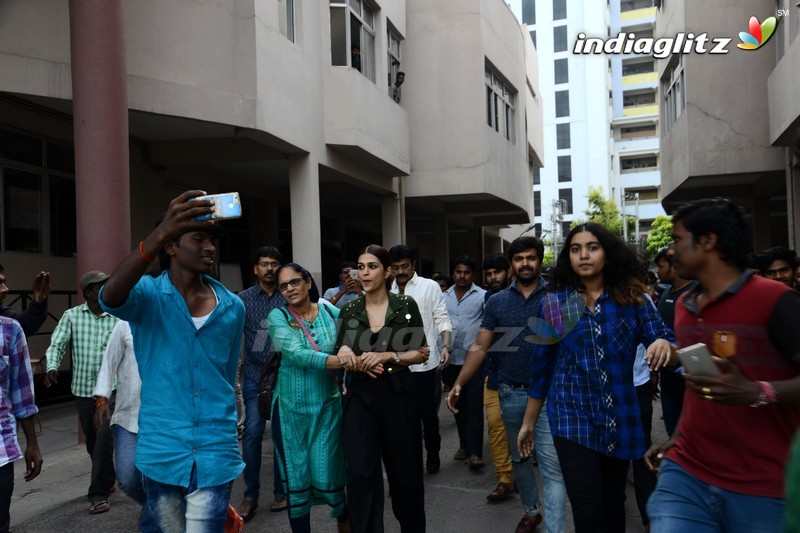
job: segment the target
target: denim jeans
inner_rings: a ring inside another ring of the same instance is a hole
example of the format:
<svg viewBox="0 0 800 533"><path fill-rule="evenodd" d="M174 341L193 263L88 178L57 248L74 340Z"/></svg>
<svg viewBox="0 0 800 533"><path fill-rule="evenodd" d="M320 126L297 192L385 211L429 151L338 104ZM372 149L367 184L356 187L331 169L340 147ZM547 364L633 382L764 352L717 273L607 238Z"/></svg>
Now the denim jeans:
<svg viewBox="0 0 800 533"><path fill-rule="evenodd" d="M145 488L147 496L140 524L140 532L147 533L218 533L224 530L233 481L217 486L198 489L196 468L193 467L188 488L160 483L144 477Z"/></svg>
<svg viewBox="0 0 800 533"><path fill-rule="evenodd" d="M138 438L138 434L130 432L120 425L116 424L111 426L113 431L115 443L115 466L117 482L121 490L128 496L143 506L146 498L144 491L142 474L134 464L134 459Z"/></svg>
<svg viewBox="0 0 800 533"><path fill-rule="evenodd" d="M752 533L771 533L783 531L784 514L786 509L786 503L784 499L753 496L731 492L700 481L676 463L665 459L661 463L658 484L647 505L652 533L682 533L688 531L695 533L714 533L722 531L729 533L747 532Z"/></svg>
<svg viewBox="0 0 800 533"><path fill-rule="evenodd" d="M532 461L521 462L516 440L527 408L528 390L512 387L501 382L498 387L501 413L507 435L514 479L526 514L533 515L540 513L538 492L535 479ZM550 429L545 402L534 430L535 446L540 469L543 480L544 497L543 514L547 533L562 533L564 529L567 496L561 470Z"/></svg>
<svg viewBox="0 0 800 533"><path fill-rule="evenodd" d="M261 416L258 409L258 382L244 377L243 388L243 396L245 407L245 427L242 440L242 458L245 464L243 475L245 485L244 498L258 501L260 494L260 480L262 453L262 443L265 430L266 422ZM283 493L280 482L276 458L273 462L273 494L276 498Z"/></svg>

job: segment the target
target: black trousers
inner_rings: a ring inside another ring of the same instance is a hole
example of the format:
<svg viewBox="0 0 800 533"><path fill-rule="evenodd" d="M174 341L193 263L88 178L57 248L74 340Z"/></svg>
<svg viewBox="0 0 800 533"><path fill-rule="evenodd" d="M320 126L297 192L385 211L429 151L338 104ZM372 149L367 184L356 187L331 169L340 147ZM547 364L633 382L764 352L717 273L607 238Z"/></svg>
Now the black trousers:
<svg viewBox="0 0 800 533"><path fill-rule="evenodd" d="M10 462L0 468L0 533L8 533L10 524L10 506L14 483L14 471L13 462Z"/></svg>
<svg viewBox="0 0 800 533"><path fill-rule="evenodd" d="M650 521L646 511L647 503L657 484L657 475L646 466L643 457L632 461L635 495L637 504L643 524L647 525ZM651 436L653 407L652 382L648 381L647 383L636 387L637 394L640 407L642 426L644 432L646 448L649 448L652 443Z"/></svg>
<svg viewBox="0 0 800 533"><path fill-rule="evenodd" d="M90 484L88 492L89 502L93 505L107 499L109 494L115 483L115 473L113 461L113 436L107 419L99 431L95 431L94 424L95 402L94 398L76 397L76 403L80 424L86 440L86 449L92 461ZM115 391L109 401L112 412L115 400Z"/></svg>
<svg viewBox="0 0 800 533"><path fill-rule="evenodd" d="M482 373L476 373L464 386L456 406L459 412L454 415L458 432L460 448L466 450L468 456L475 455L482 458L484 421L483 402L484 377ZM452 385L462 369L462 365L450 365L445 370Z"/></svg>
<svg viewBox="0 0 800 533"><path fill-rule="evenodd" d="M685 380L683 375L666 368L660 370L661 401L665 427L667 434L671 437L674 432L678 422L682 409L685 390Z"/></svg>
<svg viewBox="0 0 800 533"><path fill-rule="evenodd" d="M554 442L558 455L563 477L573 513L575 533L599 532L614 533L625 531L625 488L629 461L618 459L604 455L566 439L555 437Z"/></svg>
<svg viewBox="0 0 800 533"><path fill-rule="evenodd" d="M441 402L441 393L440 372L437 368L423 372L408 372L411 376L411 387L419 406L422 425L422 434L426 452L430 454L438 454L441 448L441 439L438 414Z"/></svg>
<svg viewBox="0 0 800 533"><path fill-rule="evenodd" d="M383 533L384 492L381 459L385 468L391 494L392 510L404 533L422 533L426 531L424 501L423 468L419 409L412 388L412 372L404 371L394 375L376 378L353 379L344 400L343 429L347 476L348 515L353 533Z"/></svg>

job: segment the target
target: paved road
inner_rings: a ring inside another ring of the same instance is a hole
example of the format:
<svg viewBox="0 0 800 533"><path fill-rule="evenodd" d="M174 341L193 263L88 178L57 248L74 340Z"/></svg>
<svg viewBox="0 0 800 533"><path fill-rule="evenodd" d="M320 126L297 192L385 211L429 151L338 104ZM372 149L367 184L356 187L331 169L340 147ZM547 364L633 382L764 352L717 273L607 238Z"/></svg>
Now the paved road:
<svg viewBox="0 0 800 533"><path fill-rule="evenodd" d="M11 507L11 524L13 533L80 533L99 532L108 533L135 532L140 511L136 504L118 491L110 496L111 510L103 515L89 515L85 495L89 482L89 461L84 447L77 442L77 417L73 402L46 408L40 415L43 433L39 438L44 460L42 475L27 484L23 479L22 463L16 463L15 490ZM443 437L442 469L437 475L426 475L426 508L429 532L458 532L471 533L494 532L512 532L522 514L517 495L501 503L489 504L484 497L497 484L490 466L478 473L469 471L462 463L450 460L457 447L457 436L453 417L443 406L440 414ZM262 498L262 507L247 525L246 531L290 532L286 513L270 513L268 508L271 498ZM312 513L312 526L315 531L335 531L334 521L328 517L328 510L318 506ZM629 533L643 531L630 484L629 485L627 507ZM267 488L271 485L272 446L268 436L265 441L262 477ZM387 533L400 532L391 512L390 501L387 497L385 520ZM663 440L664 432L658 405L654 417L654 438ZM241 500L243 485L240 477L235 484L233 495L234 506ZM489 452L486 444L484 454L489 464ZM573 531L569 514L567 532Z"/></svg>

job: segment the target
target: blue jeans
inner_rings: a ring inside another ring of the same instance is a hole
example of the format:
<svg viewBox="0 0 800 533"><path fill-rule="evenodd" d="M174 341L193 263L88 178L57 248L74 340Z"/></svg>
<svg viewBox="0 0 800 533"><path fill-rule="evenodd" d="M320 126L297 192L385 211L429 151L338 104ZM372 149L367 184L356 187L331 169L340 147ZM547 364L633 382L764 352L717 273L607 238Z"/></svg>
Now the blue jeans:
<svg viewBox="0 0 800 533"><path fill-rule="evenodd" d="M244 499L250 499L258 501L260 494L260 478L262 454L262 443L265 430L266 422L261 416L258 409L258 382L252 379L244 378L242 393L245 407L245 424L242 442L242 458L245 464L243 475L245 484ZM273 493L275 497L283 494L278 469L277 460L274 454L273 469Z"/></svg>
<svg viewBox="0 0 800 533"><path fill-rule="evenodd" d="M539 499L532 462L528 461L521 462L516 440L527 408L528 390L512 387L501 382L498 387L501 414L505 427L512 463L513 476L526 514L535 515L539 513ZM534 430L535 446L541 474L543 479L544 498L543 513L547 533L563 533L567 495L556 450L551 433L545 403Z"/></svg>
<svg viewBox="0 0 800 533"><path fill-rule="evenodd" d="M787 504L784 499L753 496L731 492L702 482L673 461L663 460L661 464L658 485L649 500L647 508L652 533L680 533L688 531L695 533L739 532L758 533L771 533L783 531L784 516Z"/></svg>
<svg viewBox="0 0 800 533"><path fill-rule="evenodd" d="M160 483L144 476L144 481L147 497L140 524L140 532L147 533L219 533L224 530L231 493L233 481L221 485L198 489L197 484L196 468L193 467L188 488Z"/></svg>
<svg viewBox="0 0 800 533"><path fill-rule="evenodd" d="M114 434L115 446L115 466L117 482L121 490L128 496L143 506L146 498L144 491L142 474L134 464L134 458L139 435L130 432L120 425L114 424L112 428Z"/></svg>

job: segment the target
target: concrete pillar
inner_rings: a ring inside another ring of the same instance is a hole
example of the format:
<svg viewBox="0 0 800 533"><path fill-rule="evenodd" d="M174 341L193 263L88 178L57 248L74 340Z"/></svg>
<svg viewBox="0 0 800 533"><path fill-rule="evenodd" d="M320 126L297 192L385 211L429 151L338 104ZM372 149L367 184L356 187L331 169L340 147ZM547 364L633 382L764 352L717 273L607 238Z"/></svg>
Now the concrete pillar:
<svg viewBox="0 0 800 533"><path fill-rule="evenodd" d="M77 277L89 270L101 270L109 273L131 250L127 84L126 73L125 2L121 0L69 0L72 89L73 97L77 224Z"/></svg>
<svg viewBox="0 0 800 533"><path fill-rule="evenodd" d="M308 270L312 275L320 288L322 280L321 229L319 179L319 170L317 161L311 156L306 154L299 154L289 156L289 175L291 218L292 250L293 260Z"/></svg>
<svg viewBox="0 0 800 533"><path fill-rule="evenodd" d="M449 263L450 259L449 242L449 229L448 218L446 214L434 215L434 248L435 254L434 258L435 264L435 269L445 273L449 274Z"/></svg>
<svg viewBox="0 0 800 533"><path fill-rule="evenodd" d="M402 223L403 218L400 199L393 197L384 197L381 201L382 227L382 245L387 249L399 244L403 244L404 240L403 238Z"/></svg>
<svg viewBox="0 0 800 533"><path fill-rule="evenodd" d="M800 250L800 229L797 225L800 221L800 146L798 146L798 156L794 157L790 148L786 148L786 166L787 170L786 175L788 241L788 247L794 250Z"/></svg>

